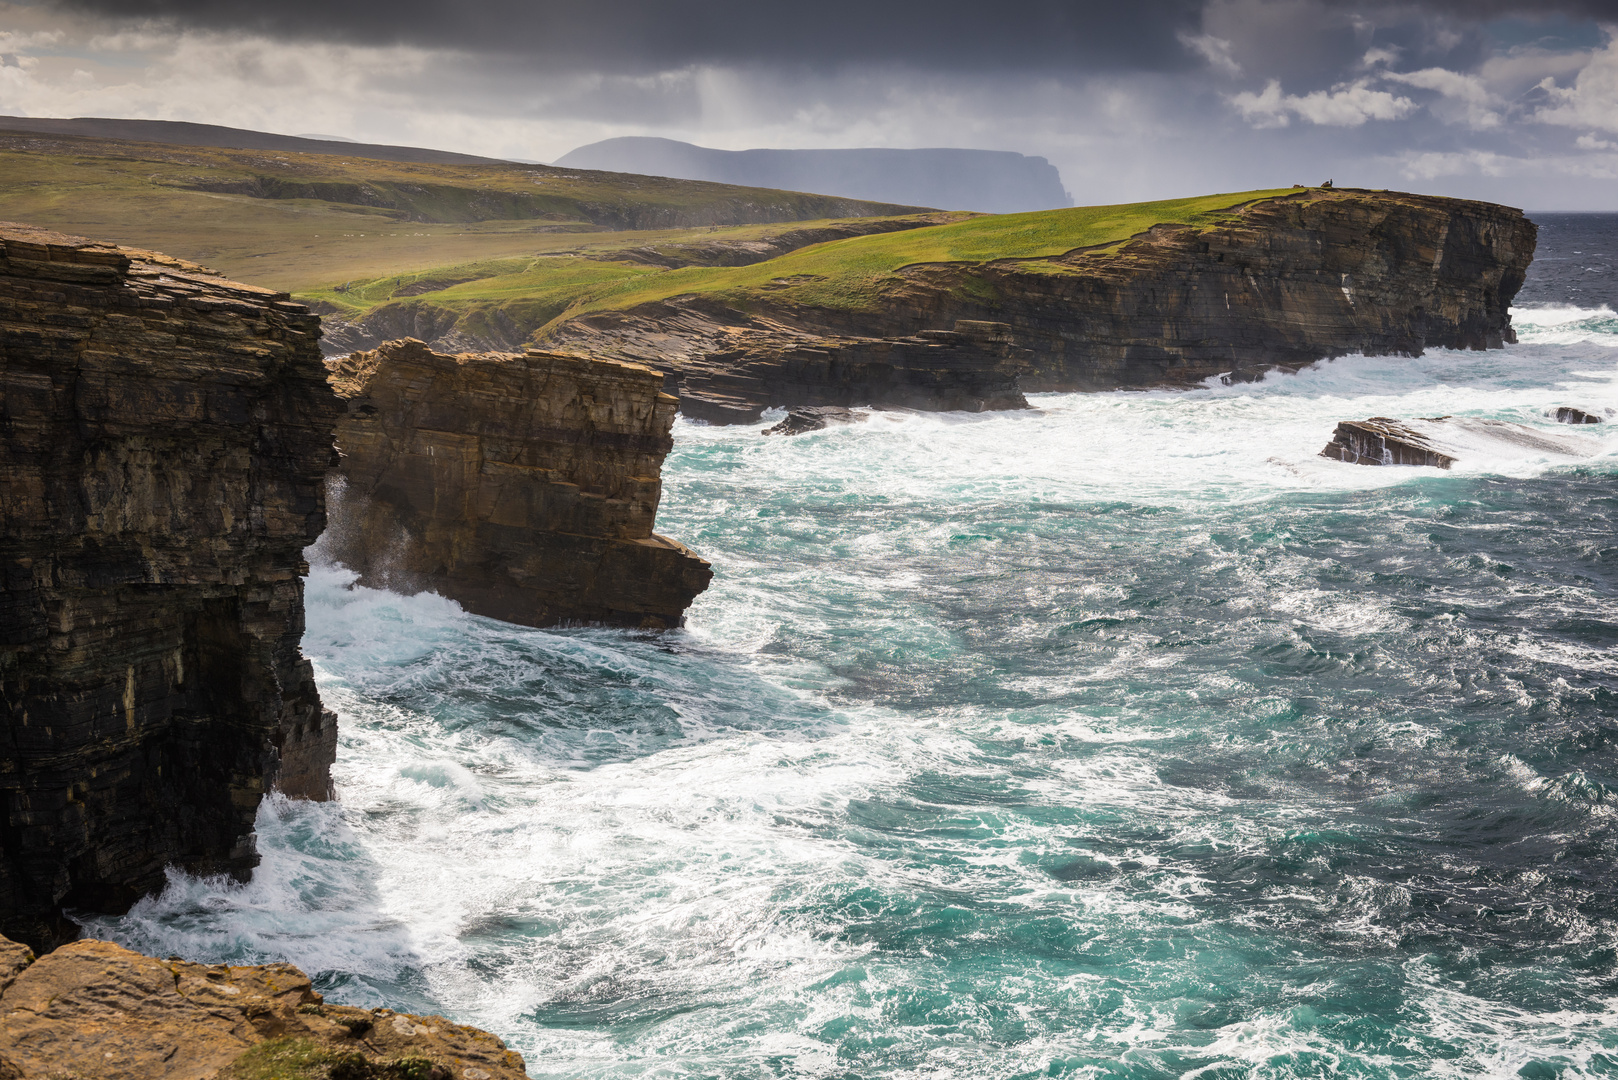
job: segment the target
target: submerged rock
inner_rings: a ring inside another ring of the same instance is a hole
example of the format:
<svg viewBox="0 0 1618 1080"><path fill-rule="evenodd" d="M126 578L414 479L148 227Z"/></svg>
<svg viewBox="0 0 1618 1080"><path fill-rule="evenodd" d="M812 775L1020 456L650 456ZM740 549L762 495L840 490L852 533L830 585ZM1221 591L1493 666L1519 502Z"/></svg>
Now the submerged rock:
<svg viewBox="0 0 1618 1080"><path fill-rule="evenodd" d="M1484 418L1442 416L1401 420L1380 417L1339 423L1321 455L1354 464L1388 466L1427 466L1447 469L1467 454L1520 456L1548 454L1573 458L1592 455L1598 447L1591 440L1577 436L1535 429L1526 425Z"/></svg>
<svg viewBox="0 0 1618 1080"><path fill-rule="evenodd" d="M118 912L165 883L164 867L243 876L257 863L252 837L257 806L270 788L316 799L328 797L336 740L335 716L323 709L300 643L303 633L302 551L325 527L323 487L339 405L325 384L315 317L280 293L231 282L178 259L4 223L0 228L0 694L0 931L42 950L78 936L61 907Z"/></svg>
<svg viewBox="0 0 1618 1080"><path fill-rule="evenodd" d="M831 406L810 406L791 409L785 419L760 433L766 435L796 435L825 429L830 425L863 422L867 419L865 415L846 408Z"/></svg>
<svg viewBox="0 0 1618 1080"><path fill-rule="evenodd" d="M349 407L336 432L341 464L331 498L333 525L321 542L325 553L360 573L362 582L408 591L434 589L477 614L536 627L575 622L661 629L680 625L685 610L713 577L709 565L681 544L652 532L676 406L657 373L641 366L554 353L444 355L410 338L331 362L333 386Z"/></svg>
<svg viewBox="0 0 1618 1080"><path fill-rule="evenodd" d="M292 965L227 966L154 959L105 941L83 940L64 946L38 960L17 944L0 939L0 1077L79 1077L100 1080L198 1080L275 1076L340 1076L364 1080L512 1080L527 1077L523 1059L492 1034L442 1018L326 1004L307 975Z"/></svg>
<svg viewBox="0 0 1618 1080"><path fill-rule="evenodd" d="M1571 406L1559 406L1551 414L1555 420L1563 424L1581 425L1603 423L1603 418L1596 414Z"/></svg>

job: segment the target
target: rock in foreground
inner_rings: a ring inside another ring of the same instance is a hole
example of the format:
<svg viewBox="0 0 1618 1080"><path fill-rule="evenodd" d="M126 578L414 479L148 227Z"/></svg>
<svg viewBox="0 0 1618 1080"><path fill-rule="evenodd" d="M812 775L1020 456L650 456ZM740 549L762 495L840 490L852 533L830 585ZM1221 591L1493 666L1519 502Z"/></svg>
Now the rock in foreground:
<svg viewBox="0 0 1618 1080"><path fill-rule="evenodd" d="M341 1076L350 1080L516 1080L527 1076L522 1058L489 1033L437 1017L325 1004L304 973L292 965L233 966L157 960L104 941L85 940L69 944L34 962L24 947L0 938L0 1077L9 1080L243 1080L272 1077L282 1080L309 1080Z"/></svg>
<svg viewBox="0 0 1618 1080"><path fill-rule="evenodd" d="M534 627L576 622L660 629L680 625L685 610L713 577L707 564L682 545L652 532L677 401L661 391L662 376L641 366L552 353L444 355L410 338L332 362L332 383L349 407L338 428L342 487L332 495L333 525L322 545L330 556L360 572L362 582L408 591L434 589L477 614Z"/></svg>
<svg viewBox="0 0 1618 1080"><path fill-rule="evenodd" d="M1464 456L1542 456L1547 454L1574 458L1592 455L1598 447L1591 440L1575 435L1543 431L1525 425L1491 419L1445 416L1402 420L1381 417L1339 423L1321 455L1354 464L1385 466L1426 466L1448 469Z"/></svg>
<svg viewBox="0 0 1618 1080"><path fill-rule="evenodd" d="M323 484L339 405L324 382L317 319L283 294L234 283L180 260L13 225L0 225L0 696L6 703L0 748L0 930L41 950L78 935L61 906L118 912L164 882L164 866L243 876L257 861L251 838L259 800L273 785L292 795L326 798L336 741L335 717L323 709L303 655L302 551L324 528Z"/></svg>

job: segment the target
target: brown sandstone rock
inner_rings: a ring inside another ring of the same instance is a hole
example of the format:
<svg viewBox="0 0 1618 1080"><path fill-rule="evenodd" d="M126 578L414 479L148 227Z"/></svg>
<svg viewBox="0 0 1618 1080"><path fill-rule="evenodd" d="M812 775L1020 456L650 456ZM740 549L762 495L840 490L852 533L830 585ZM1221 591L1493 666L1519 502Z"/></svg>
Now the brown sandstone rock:
<svg viewBox="0 0 1618 1080"><path fill-rule="evenodd" d="M0 992L0 1077L63 1080L205 1080L239 1074L244 1054L262 1059L273 1054L312 1061L335 1061L354 1055L369 1065L423 1058L442 1080L514 1080L527 1076L522 1059L493 1035L440 1018L324 1004L305 974L292 965L233 966L157 960L104 941L85 940L66 945L27 966ZM0 959L18 946L0 939Z"/></svg>
<svg viewBox="0 0 1618 1080"><path fill-rule="evenodd" d="M117 911L162 884L165 865L242 875L257 862L250 838L257 806L267 789L324 799L335 749L335 718L321 707L308 662L301 656L303 550L324 528L323 482L339 405L324 384L317 319L279 293L230 282L179 260L13 225L0 225L0 687L0 930L43 950L77 933L60 915L61 905Z"/></svg>
<svg viewBox="0 0 1618 1080"><path fill-rule="evenodd" d="M331 362L333 385L349 406L339 428L341 494L333 496L333 525L323 546L330 556L361 573L362 581L410 591L431 587L481 615L534 626L581 622L652 628L678 626L689 603L712 579L708 564L680 544L652 532L661 491L660 466L670 447L676 400L661 392L662 377L645 367L550 353L443 355L411 339Z"/></svg>

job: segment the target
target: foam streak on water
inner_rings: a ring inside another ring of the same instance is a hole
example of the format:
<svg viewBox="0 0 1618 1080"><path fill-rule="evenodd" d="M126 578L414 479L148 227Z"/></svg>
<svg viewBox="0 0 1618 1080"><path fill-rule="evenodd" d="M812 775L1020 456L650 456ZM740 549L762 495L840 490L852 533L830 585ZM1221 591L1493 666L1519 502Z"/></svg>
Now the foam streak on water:
<svg viewBox="0 0 1618 1080"><path fill-rule="evenodd" d="M339 567L310 575L307 650L342 724L338 804L266 803L258 829L265 865L247 887L175 876L166 894L89 928L152 951L212 960L289 957L337 999L441 1011L506 1035L540 1077L997 1077L1598 1076L1618 1072L1618 614L1618 425L1586 428L1587 458L1482 447L1453 470L1363 468L1317 457L1338 419L1456 414L1544 425L1547 407L1618 408L1618 325L1611 311L1517 312L1522 344L1503 351L1335 361L1256 384L1184 392L1038 396L1027 414L873 414L866 423L792 439L679 423L659 526L712 559L718 575L679 634L524 630L465 615L449 601L355 589Z"/></svg>

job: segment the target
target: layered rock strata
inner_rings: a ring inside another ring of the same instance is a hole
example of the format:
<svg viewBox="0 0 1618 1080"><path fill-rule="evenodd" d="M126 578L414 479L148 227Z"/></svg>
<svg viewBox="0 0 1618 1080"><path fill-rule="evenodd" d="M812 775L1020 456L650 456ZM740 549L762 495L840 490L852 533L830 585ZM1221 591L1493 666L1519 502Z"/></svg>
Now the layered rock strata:
<svg viewBox="0 0 1618 1080"><path fill-rule="evenodd" d="M876 301L847 310L795 305L790 284L748 295L745 311L710 296L680 297L624 312L587 315L550 329L549 344L654 364L669 373L695 416L712 413L707 402L722 397L726 415L744 418L746 405L875 404L907 377L888 368L838 362L904 350L934 332L997 324L992 342L964 341L941 364L964 379L984 377L991 357L1016 355L1024 391L1193 386L1215 375L1238 380L1350 353L1418 355L1428 348L1486 349L1514 341L1508 311L1533 255L1537 228L1518 210L1481 202L1385 192L1312 189L1235 208L1216 225L1161 225L1119 244L1043 258L913 265L894 274ZM988 408L1010 399L1010 381L1002 392L979 394ZM795 357L828 356L825 366L810 369Z"/></svg>
<svg viewBox="0 0 1618 1080"><path fill-rule="evenodd" d="M42 949L77 935L62 907L119 911L164 882L164 866L243 876L257 861L251 837L257 804L271 788L310 798L327 797L336 719L322 708L301 643L303 550L324 528L323 484L338 407L323 379L316 318L281 294L230 282L179 260L13 225L0 225L0 699L0 931Z"/></svg>
<svg viewBox="0 0 1618 1080"><path fill-rule="evenodd" d="M0 938L0 1078L95 1078L99 1080L205 1080L275 1076L340 1076L354 1080L519 1080L527 1075L522 1058L494 1035L437 1017L326 1004L303 972L287 963L256 966L208 965L147 957L107 942L88 940L71 943L36 961L26 948Z"/></svg>
<svg viewBox="0 0 1618 1080"><path fill-rule="evenodd" d="M670 448L676 400L662 392L662 376L642 366L534 351L526 354L439 354L414 339L332 361L332 384L348 406L337 432L342 464L332 498L333 526L322 543L329 556L360 572L362 581L405 591L434 589L478 614L535 627L577 622L649 628L677 627L690 602L711 580L709 565L685 547L652 531L661 491L660 466Z"/></svg>
<svg viewBox="0 0 1618 1080"><path fill-rule="evenodd" d="M821 333L762 316L741 317L716 307L712 299L693 298L687 306L669 304L654 312L605 313L568 324L561 333L569 348L642 364L665 373L670 389L678 394L679 410L692 418L720 424L756 422L768 407L830 406L837 407L877 406L971 412L1028 407L1018 379L1029 367L1029 352L1015 345L1009 325L992 321L956 320L946 329L927 329L895 337Z"/></svg>
<svg viewBox="0 0 1618 1080"><path fill-rule="evenodd" d="M1445 416L1399 420L1381 417L1339 423L1321 456L1355 464L1379 466L1427 466L1447 469L1466 456L1542 457L1546 455L1573 458L1589 456L1597 451L1599 445L1591 439L1558 431L1545 431L1522 424L1485 418Z"/></svg>

